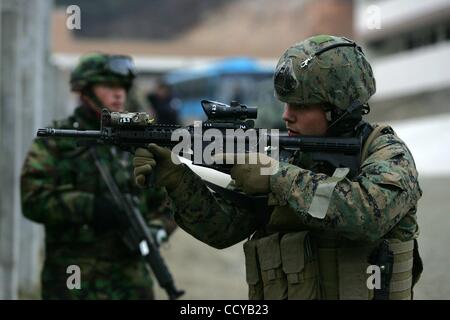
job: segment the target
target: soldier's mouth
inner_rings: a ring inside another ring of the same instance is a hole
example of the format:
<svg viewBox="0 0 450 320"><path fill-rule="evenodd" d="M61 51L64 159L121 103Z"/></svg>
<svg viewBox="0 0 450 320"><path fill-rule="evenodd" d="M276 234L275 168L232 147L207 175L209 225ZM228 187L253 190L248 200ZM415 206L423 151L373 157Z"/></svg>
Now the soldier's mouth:
<svg viewBox="0 0 450 320"><path fill-rule="evenodd" d="M288 129L288 135L291 136L295 136L300 135L300 133L296 131L289 128Z"/></svg>

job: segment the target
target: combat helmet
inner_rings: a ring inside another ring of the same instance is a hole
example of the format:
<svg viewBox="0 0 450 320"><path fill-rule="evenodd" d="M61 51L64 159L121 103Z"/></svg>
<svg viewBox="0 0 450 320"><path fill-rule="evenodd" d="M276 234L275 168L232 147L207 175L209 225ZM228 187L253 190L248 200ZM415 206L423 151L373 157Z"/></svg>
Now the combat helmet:
<svg viewBox="0 0 450 320"><path fill-rule="evenodd" d="M275 96L282 102L305 105L312 104L322 104L327 106L327 116L333 125L345 116L346 120L339 124L342 131L348 130L361 120L362 114L366 114L370 110L367 103L369 99L376 91L376 85L372 69L362 50L355 42L344 37L339 37L328 35L317 35L309 38L288 48L278 61L274 76Z"/></svg>
<svg viewBox="0 0 450 320"><path fill-rule="evenodd" d="M84 91L92 85L102 83L111 83L121 85L128 91L132 85L135 74L133 61L131 57L124 55L113 55L94 53L83 56L78 64L71 74L70 82L72 91Z"/></svg>

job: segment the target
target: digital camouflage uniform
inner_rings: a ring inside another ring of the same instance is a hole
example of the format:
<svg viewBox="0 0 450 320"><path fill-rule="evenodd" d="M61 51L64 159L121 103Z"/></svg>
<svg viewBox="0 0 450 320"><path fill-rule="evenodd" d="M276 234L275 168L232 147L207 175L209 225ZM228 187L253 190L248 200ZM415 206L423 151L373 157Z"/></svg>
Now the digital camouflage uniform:
<svg viewBox="0 0 450 320"><path fill-rule="evenodd" d="M417 203L422 193L418 183L418 176L412 155L403 141L387 126L372 125L373 131L367 138L358 175L352 179L334 174L333 170L308 161L308 154L298 152L286 163L281 162L278 171L270 177L270 190L268 203L271 209L270 218L261 225L261 212L245 210L211 192L197 175L187 168L177 189L168 192L176 207L175 220L179 226L198 239L216 248L224 248L250 238L244 245L250 299L372 299L375 292L367 287L369 261L382 239L388 239L394 262L390 287L390 299L411 299L412 287L420 275L422 267L415 240L419 233L416 217ZM375 85L370 66L358 53L357 61L353 61L355 46L339 46L317 55L312 54L330 44L347 43L346 39L327 36L319 36L294 45L281 58L275 74L275 87L278 98L284 102L299 103L319 103L328 102L339 108L346 109L356 97L364 104L375 91ZM371 74L343 74L342 69L359 67ZM332 79L349 87L347 92L336 90L328 83ZM299 66L310 57L304 68L320 68L308 74ZM356 136L360 134L357 130L346 131L345 136ZM235 189L232 182L229 187Z"/></svg>
<svg viewBox="0 0 450 320"><path fill-rule="evenodd" d="M152 297L152 281L138 254L130 252L121 239L120 230L97 230L92 226L94 215L94 198L102 195L111 199L110 193L102 179L89 152L78 153L82 150L73 139L35 139L23 165L21 184L23 212L26 217L34 221L45 225L46 237L46 257L42 277L43 299L143 299ZM140 209L148 222L158 217L169 230L174 229L170 220L171 212L171 204L164 189L140 191L132 183L130 177L131 170L129 154L108 146L98 146L97 150L100 159L112 173L121 191L140 195ZM72 116L65 120L52 123L55 128L72 129L98 129L99 121L88 107L78 107ZM66 284L67 276L66 270L69 265L78 265L81 270L81 290L68 290Z"/></svg>
<svg viewBox="0 0 450 320"><path fill-rule="evenodd" d="M109 201L113 201L107 186L103 181L91 155L84 147L78 147L74 139L35 139L23 165L21 180L21 189L23 214L28 218L45 226L46 257L42 277L42 299L153 299L152 279L138 253L130 251L121 238L119 227L110 228L95 224L94 204L96 197L103 197ZM131 180L130 155L114 147L106 146L96 146L98 157L110 171L122 192L139 195L140 201L140 209L146 221L159 222L169 233L176 227L171 219L172 208L165 189L149 189L140 192ZM79 106L73 115L64 120L53 122L54 128L98 130L100 125L99 116L87 106ZM81 270L81 289L69 290L65 284L70 275L66 271L69 265L78 265Z"/></svg>

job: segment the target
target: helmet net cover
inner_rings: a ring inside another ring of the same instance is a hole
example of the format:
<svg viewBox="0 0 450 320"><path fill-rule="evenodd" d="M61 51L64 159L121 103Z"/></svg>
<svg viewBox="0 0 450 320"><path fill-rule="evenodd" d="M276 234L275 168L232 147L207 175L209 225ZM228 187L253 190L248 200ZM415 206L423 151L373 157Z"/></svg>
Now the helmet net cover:
<svg viewBox="0 0 450 320"><path fill-rule="evenodd" d="M70 84L73 91L82 91L91 85L104 83L121 85L127 90L129 90L135 77L135 71L133 61L131 57L123 55L90 54L89 54L81 58L78 64L71 74Z"/></svg>

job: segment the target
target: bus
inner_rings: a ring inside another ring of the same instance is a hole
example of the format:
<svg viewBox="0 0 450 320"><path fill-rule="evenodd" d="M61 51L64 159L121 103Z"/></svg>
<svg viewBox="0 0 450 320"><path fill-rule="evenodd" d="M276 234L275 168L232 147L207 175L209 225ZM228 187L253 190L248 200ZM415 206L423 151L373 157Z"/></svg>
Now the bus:
<svg viewBox="0 0 450 320"><path fill-rule="evenodd" d="M176 100L180 119L183 124L188 124L195 120L206 120L200 101L204 99L218 101L228 104L232 101L237 101L242 104L258 107L258 118L255 123L257 127L284 129L284 124L281 118L283 104L275 99L273 87L273 77L274 67L265 65L254 59L243 57L235 58L228 58L197 66L174 70L164 76L163 81L171 87L173 96Z"/></svg>

